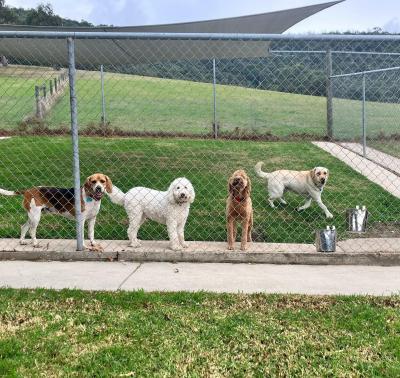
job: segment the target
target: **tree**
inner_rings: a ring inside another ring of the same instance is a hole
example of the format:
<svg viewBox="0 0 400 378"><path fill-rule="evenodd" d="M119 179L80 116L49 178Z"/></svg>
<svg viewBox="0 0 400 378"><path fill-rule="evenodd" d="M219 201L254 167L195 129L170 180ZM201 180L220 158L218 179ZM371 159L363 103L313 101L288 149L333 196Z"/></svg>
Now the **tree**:
<svg viewBox="0 0 400 378"><path fill-rule="evenodd" d="M14 13L14 8L9 8L9 7L5 5L5 0L0 0L0 24L6 24L15 23L17 19L17 16L15 12Z"/></svg>
<svg viewBox="0 0 400 378"><path fill-rule="evenodd" d="M27 14L26 19L26 25L43 26L62 26L62 18L54 13L51 3L43 4L43 3L38 5L36 9L30 9Z"/></svg>

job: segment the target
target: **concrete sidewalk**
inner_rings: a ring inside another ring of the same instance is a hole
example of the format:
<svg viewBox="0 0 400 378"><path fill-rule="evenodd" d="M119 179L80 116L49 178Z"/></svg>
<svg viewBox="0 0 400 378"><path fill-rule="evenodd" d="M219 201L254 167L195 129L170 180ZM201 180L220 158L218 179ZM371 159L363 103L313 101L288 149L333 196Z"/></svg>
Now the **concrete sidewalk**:
<svg viewBox="0 0 400 378"><path fill-rule="evenodd" d="M400 159L391 155L385 153L370 147L366 147L366 158L378 164L388 168L391 171L395 173L400 174ZM358 143L348 143L342 142L340 145L362 156L363 152L363 146Z"/></svg>
<svg viewBox="0 0 400 378"><path fill-rule="evenodd" d="M377 184L398 198L400 198L400 177L388 170L370 160L359 155L359 154L345 148L335 143L329 142L311 142L315 145L339 159L355 170L363 175L371 181Z"/></svg>
<svg viewBox="0 0 400 378"><path fill-rule="evenodd" d="M87 290L134 290L143 289L147 291L197 291L226 292L235 293L240 292L249 293L262 292L269 293L334 294L352 295L356 294L387 295L400 293L400 267L331 266L276 265L258 264L230 264L156 263L54 262L1 261L0 266L0 286L16 288L51 288L55 289L72 288Z"/></svg>

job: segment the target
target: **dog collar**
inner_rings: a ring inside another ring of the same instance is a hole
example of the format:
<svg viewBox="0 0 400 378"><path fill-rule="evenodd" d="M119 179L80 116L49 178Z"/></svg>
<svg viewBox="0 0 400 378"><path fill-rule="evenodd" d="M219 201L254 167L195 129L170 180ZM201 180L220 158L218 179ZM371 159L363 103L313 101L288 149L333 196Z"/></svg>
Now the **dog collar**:
<svg viewBox="0 0 400 378"><path fill-rule="evenodd" d="M85 202L89 202L88 203L93 201L93 198L88 196L85 198Z"/></svg>

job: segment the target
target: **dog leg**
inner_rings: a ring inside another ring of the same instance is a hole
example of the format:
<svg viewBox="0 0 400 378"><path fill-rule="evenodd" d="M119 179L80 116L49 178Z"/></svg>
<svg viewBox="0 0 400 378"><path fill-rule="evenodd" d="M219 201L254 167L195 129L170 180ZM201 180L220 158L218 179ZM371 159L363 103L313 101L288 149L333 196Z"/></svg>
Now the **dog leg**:
<svg viewBox="0 0 400 378"><path fill-rule="evenodd" d="M34 248L40 247L40 246L36 238L36 233L38 225L40 221L41 215L41 208L42 207L32 206L28 214L29 218L30 227L29 230L31 237L33 245Z"/></svg>
<svg viewBox="0 0 400 378"><path fill-rule="evenodd" d="M179 250L181 249L181 245L179 244L179 240L177 228L177 224L175 220L170 220L170 219L166 221L167 225L167 229L169 237L170 243L170 248L173 250Z"/></svg>
<svg viewBox="0 0 400 378"><path fill-rule="evenodd" d="M233 219L228 219L227 226L227 232L228 246L228 250L234 250L234 245L236 237L236 228L235 223Z"/></svg>
<svg viewBox="0 0 400 378"><path fill-rule="evenodd" d="M185 242L184 233L184 231L185 223L183 223L178 225L178 230L177 228L179 242L183 248L188 248L189 244Z"/></svg>
<svg viewBox="0 0 400 378"><path fill-rule="evenodd" d="M274 201L274 199L270 198L268 198L268 201L271 207L271 208L275 208Z"/></svg>
<svg viewBox="0 0 400 378"><path fill-rule="evenodd" d="M96 217L88 219L88 236L90 244L86 248L94 252L102 252L104 251L103 247L99 244L95 242L94 237L94 231L96 219Z"/></svg>
<svg viewBox="0 0 400 378"><path fill-rule="evenodd" d="M330 219L334 217L333 216L327 208L323 203L322 201L320 192L317 193L312 195L312 197L321 209L324 211L326 218Z"/></svg>
<svg viewBox="0 0 400 378"><path fill-rule="evenodd" d="M304 203L305 204L297 208L297 211L301 211L306 209L310 207L312 200L312 198L307 198L306 202Z"/></svg>
<svg viewBox="0 0 400 378"><path fill-rule="evenodd" d="M250 217L250 219L248 224L247 237L247 242L251 243L252 242L252 238L251 234L253 223L253 215L251 212Z"/></svg>
<svg viewBox="0 0 400 378"><path fill-rule="evenodd" d="M245 218L242 222L242 228L241 241L241 245L240 249L243 251L247 249L247 243L249 224L249 220Z"/></svg>
<svg viewBox="0 0 400 378"><path fill-rule="evenodd" d="M284 205L287 205L287 203L282 197L280 198L279 199L280 203Z"/></svg>
<svg viewBox="0 0 400 378"><path fill-rule="evenodd" d="M129 220L128 235L130 242L129 246L135 248L140 247L141 244L137 238L137 234L141 223L142 218L142 214L138 214L130 216L129 215Z"/></svg>
<svg viewBox="0 0 400 378"><path fill-rule="evenodd" d="M325 212L326 218L330 219L334 217L333 216L327 208L323 203L321 199L320 199L317 201L316 202L321 209Z"/></svg>
<svg viewBox="0 0 400 378"><path fill-rule="evenodd" d="M30 221L28 220L25 224L21 226L20 244L23 245L25 245L29 243L25 240L26 234L28 231L30 227Z"/></svg>

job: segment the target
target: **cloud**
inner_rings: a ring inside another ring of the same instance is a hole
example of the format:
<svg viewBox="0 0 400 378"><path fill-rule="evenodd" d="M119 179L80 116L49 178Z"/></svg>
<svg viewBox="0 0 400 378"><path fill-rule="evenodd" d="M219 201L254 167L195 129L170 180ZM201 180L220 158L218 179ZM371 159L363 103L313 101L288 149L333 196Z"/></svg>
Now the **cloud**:
<svg viewBox="0 0 400 378"><path fill-rule="evenodd" d="M395 17L397 18L393 18L383 25L383 29L388 32L393 33L400 33L400 22L399 18Z"/></svg>

